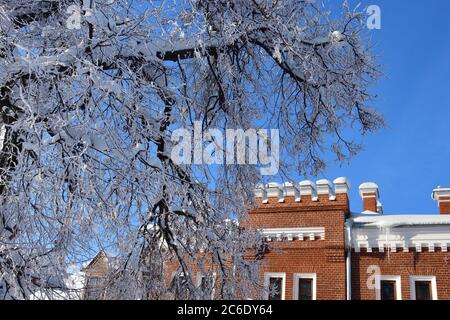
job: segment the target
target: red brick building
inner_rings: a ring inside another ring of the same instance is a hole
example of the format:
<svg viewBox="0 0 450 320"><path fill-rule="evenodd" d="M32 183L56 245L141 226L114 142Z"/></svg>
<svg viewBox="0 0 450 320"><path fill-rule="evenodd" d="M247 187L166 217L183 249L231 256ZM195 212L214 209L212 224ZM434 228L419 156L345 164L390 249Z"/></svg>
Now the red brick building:
<svg viewBox="0 0 450 320"><path fill-rule="evenodd" d="M450 213L450 189L440 188L433 191L432 198L437 200L440 211L440 215L394 215L384 214L379 198L378 186L373 183L364 183L359 188L363 203L363 212L359 214L351 213L348 195L350 186L346 178L338 178L332 183L326 179L315 182L305 181L295 185L289 183L281 185L274 183L256 190L257 207L249 213L250 223L263 234L270 247L264 257L266 263L261 273L261 278L267 288L277 288L266 296L271 299L335 299L339 300L350 299L450 299L450 254L447 250L450 243L450 215L445 215Z"/></svg>
<svg viewBox="0 0 450 320"><path fill-rule="evenodd" d="M263 259L263 265L260 276L261 282L268 289L265 298L287 300L369 300L450 299L450 254L448 250L450 243L450 188L438 188L433 190L432 197L437 203L441 214L427 215L392 215L383 213L378 187L375 183L365 183L358 187L363 204L363 213L355 213L350 210L349 195L350 184L344 177L333 181L323 180L315 182L303 181L298 184L286 183L282 185L273 182L255 191L256 207L249 212L249 223L262 234L267 244ZM91 282L95 282L99 275L106 273L108 259L101 253L86 269L88 279L85 298L97 298L97 290L89 290ZM169 283L173 279L179 264L169 259L164 264ZM201 273L196 272L193 276L197 285L201 286L204 279ZM211 292L204 297L214 297Z"/></svg>

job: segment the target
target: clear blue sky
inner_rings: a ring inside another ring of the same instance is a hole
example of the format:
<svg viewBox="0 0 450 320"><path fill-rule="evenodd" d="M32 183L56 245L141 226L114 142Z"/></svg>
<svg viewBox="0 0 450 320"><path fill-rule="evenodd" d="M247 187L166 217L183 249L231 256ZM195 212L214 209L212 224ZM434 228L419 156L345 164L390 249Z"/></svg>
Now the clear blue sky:
<svg viewBox="0 0 450 320"><path fill-rule="evenodd" d="M385 213L438 213L437 204L430 197L432 189L438 185L450 187L450 0L362 0L362 5L380 5L382 12L382 29L371 31L376 44L375 53L380 56L379 60L385 75L372 89L380 96L374 105L385 117L388 127L377 133L363 139L365 150L348 165L340 166L332 164L322 176L332 179L342 175L348 177L352 183L351 196L352 211L361 211L361 201L358 194L358 184L367 181L375 181L379 186ZM354 6L359 1L350 1Z"/></svg>

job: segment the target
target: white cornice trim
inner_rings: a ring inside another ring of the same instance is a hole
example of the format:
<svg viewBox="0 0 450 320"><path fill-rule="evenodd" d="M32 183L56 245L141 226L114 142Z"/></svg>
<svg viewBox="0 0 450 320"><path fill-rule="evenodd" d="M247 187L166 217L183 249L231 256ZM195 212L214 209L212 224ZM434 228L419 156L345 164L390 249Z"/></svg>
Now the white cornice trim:
<svg viewBox="0 0 450 320"><path fill-rule="evenodd" d="M280 241L284 240L291 241L297 240L302 241L306 239L309 240L314 240L318 238L321 240L325 239L325 227L315 227L311 228L303 227L298 228L277 228L259 229L260 232L267 241Z"/></svg>
<svg viewBox="0 0 450 320"><path fill-rule="evenodd" d="M440 226L406 227L398 228L389 228L385 229L357 227L352 228L352 241L351 245L355 252L360 252L363 247L369 252L374 248L378 248L379 252L408 252L411 247L417 252L422 252L422 248L427 248L429 252L435 252L437 247L443 252L447 252L450 241L450 226L442 225Z"/></svg>

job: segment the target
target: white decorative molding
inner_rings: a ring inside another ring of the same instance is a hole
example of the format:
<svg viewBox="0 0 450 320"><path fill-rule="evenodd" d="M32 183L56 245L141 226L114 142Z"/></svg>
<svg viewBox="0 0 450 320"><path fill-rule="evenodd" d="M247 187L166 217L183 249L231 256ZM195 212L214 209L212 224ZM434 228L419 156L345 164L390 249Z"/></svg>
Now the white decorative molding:
<svg viewBox="0 0 450 320"><path fill-rule="evenodd" d="M432 193L432 199L435 200L440 200L440 198L450 198L450 188L443 188L439 187L435 189L434 189Z"/></svg>
<svg viewBox="0 0 450 320"><path fill-rule="evenodd" d="M280 241L284 240L291 241L297 240L302 241L304 240L305 236L310 240L314 240L318 237L321 241L325 239L325 227L317 227L311 228L301 227L299 228L277 228L261 229L259 230L263 237L268 241Z"/></svg>
<svg viewBox="0 0 450 320"><path fill-rule="evenodd" d="M422 252L425 248L430 252L434 252L438 251L447 252L450 241L450 225L420 225L416 226L409 226L386 228L359 226L352 227L352 240L351 245L355 252L360 252L361 248L378 248L379 252L408 252L411 250L418 252Z"/></svg>
<svg viewBox="0 0 450 320"><path fill-rule="evenodd" d="M301 201L300 192L297 186L294 184L290 182L287 182L283 184L284 194L285 197L294 197L297 203Z"/></svg>
<svg viewBox="0 0 450 320"><path fill-rule="evenodd" d="M316 182L317 192L320 195L325 194L329 194L331 191L331 183L330 181L326 179L321 179L323 180L319 180Z"/></svg>
<svg viewBox="0 0 450 320"><path fill-rule="evenodd" d="M299 182L300 197L306 196L310 196L313 202L318 200L316 189L316 188L315 184L311 181L307 180Z"/></svg>
<svg viewBox="0 0 450 320"><path fill-rule="evenodd" d="M350 187L350 183L346 178L342 177L334 180L332 184L330 180L325 179L317 181L317 183L307 180L298 183L288 182L283 183L271 182L266 185L262 184L257 185L254 191L255 197L261 199L263 204L269 204L269 198L278 198L277 202L281 203L285 202L285 197L294 197L296 203L302 202L301 201L302 196L310 196L313 202L319 201L318 195L328 195L329 201L336 201L337 197L336 194L348 194ZM334 185L334 191L333 188L333 183Z"/></svg>
<svg viewBox="0 0 450 320"><path fill-rule="evenodd" d="M347 178L343 177L341 177L334 180L333 183L335 187L335 193L337 194L348 193L350 188L350 183Z"/></svg>
<svg viewBox="0 0 450 320"><path fill-rule="evenodd" d="M378 198L379 196L378 188L379 190L379 188L377 184L372 182L368 182L364 183L359 186L360 196L363 198L372 198L370 197ZM370 194L372 195L366 195L368 194ZM375 194L376 195L373 195L371 194Z"/></svg>
<svg viewBox="0 0 450 320"><path fill-rule="evenodd" d="M330 201L335 201L336 199L336 197L332 189L332 186L331 181L327 180L328 179L324 179L316 182L317 192L318 195L328 195Z"/></svg>
<svg viewBox="0 0 450 320"><path fill-rule="evenodd" d="M437 205L440 210L440 213L444 213L443 210L445 210L442 206L443 204L447 204L450 203L450 188L442 188L440 186L433 190L432 195L432 199L437 201Z"/></svg>
<svg viewBox="0 0 450 320"><path fill-rule="evenodd" d="M267 197L267 193L265 188L263 184L259 184L255 189L254 193L256 198L261 198L266 199Z"/></svg>
<svg viewBox="0 0 450 320"><path fill-rule="evenodd" d="M267 197L270 198L275 198L284 199L283 190L282 186L278 183L269 183L266 187L267 193Z"/></svg>

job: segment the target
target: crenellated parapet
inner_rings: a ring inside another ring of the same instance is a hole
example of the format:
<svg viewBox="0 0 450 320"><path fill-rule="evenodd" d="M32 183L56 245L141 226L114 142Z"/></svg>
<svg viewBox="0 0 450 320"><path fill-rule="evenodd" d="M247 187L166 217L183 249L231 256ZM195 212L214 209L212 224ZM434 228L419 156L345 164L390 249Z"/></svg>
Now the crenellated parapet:
<svg viewBox="0 0 450 320"><path fill-rule="evenodd" d="M339 198L337 197L344 195L347 200L350 187L349 181L346 178L342 177L336 179L332 182L326 179L319 180L315 182L308 180L295 183L291 182L281 183L272 182L265 185L261 185L256 188L255 193L257 204L263 205L268 204L284 203L288 202L301 204L302 203L321 202L322 204L327 202L331 205Z"/></svg>

